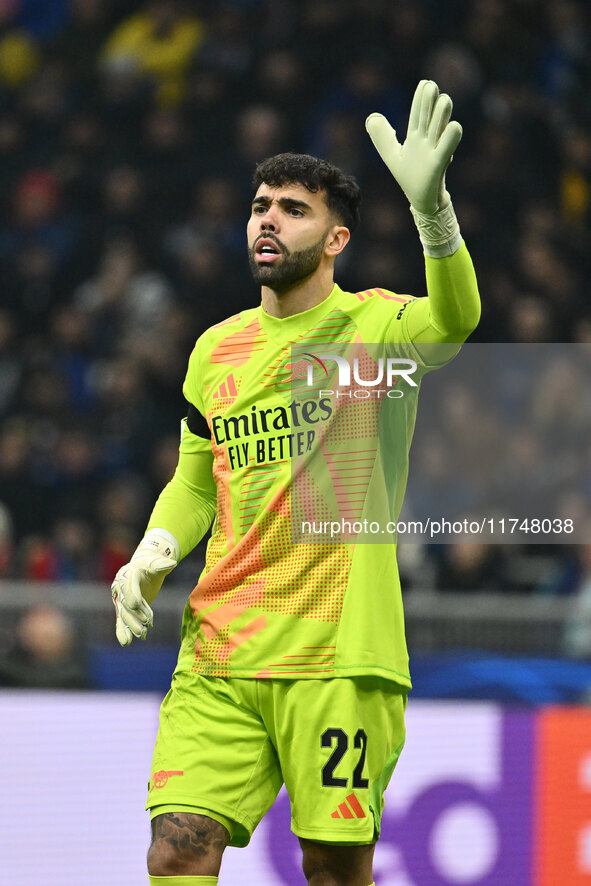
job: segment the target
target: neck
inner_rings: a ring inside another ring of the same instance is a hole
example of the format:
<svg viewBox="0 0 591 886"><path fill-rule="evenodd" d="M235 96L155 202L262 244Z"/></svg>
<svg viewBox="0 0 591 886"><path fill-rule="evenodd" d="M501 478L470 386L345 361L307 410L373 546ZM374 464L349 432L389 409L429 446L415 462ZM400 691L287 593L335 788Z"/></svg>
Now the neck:
<svg viewBox="0 0 591 886"><path fill-rule="evenodd" d="M301 281L285 292L277 292L269 287L263 286L261 291L262 297L262 305L265 312L271 316L282 319L310 309L324 301L330 294L334 286L333 272L331 267L321 271L317 271L312 276Z"/></svg>

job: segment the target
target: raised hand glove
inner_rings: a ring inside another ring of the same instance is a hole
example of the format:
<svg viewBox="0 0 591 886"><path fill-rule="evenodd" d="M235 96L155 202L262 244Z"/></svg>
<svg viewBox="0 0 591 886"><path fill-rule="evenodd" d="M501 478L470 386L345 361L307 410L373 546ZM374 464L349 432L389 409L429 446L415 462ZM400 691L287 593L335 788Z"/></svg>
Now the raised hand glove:
<svg viewBox="0 0 591 886"><path fill-rule="evenodd" d="M149 530L133 555L129 563L119 569L111 586L112 597L116 612L116 638L123 647L130 645L134 636L144 640L147 634L147 629L153 625L153 615L150 605L160 589L164 579L177 564L180 552L180 547L174 536L164 530Z"/></svg>
<svg viewBox="0 0 591 886"><path fill-rule="evenodd" d="M451 98L441 93L433 81L422 80L416 89L411 108L407 136L402 145L398 142L395 131L383 115L375 113L366 118L366 128L378 152L407 196L425 251L435 257L450 254L457 249L461 242L458 225L445 184L445 172L462 137L462 129L459 123L450 120L452 109Z"/></svg>

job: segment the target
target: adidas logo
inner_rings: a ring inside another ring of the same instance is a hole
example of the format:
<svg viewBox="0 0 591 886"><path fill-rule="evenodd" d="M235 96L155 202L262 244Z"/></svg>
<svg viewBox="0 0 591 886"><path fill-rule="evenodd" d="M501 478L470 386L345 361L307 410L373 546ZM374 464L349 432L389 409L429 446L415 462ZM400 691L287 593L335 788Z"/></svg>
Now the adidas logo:
<svg viewBox="0 0 591 886"><path fill-rule="evenodd" d="M365 818L366 814L354 793L347 796L345 802L340 803L336 810L331 813L332 818L341 819Z"/></svg>
<svg viewBox="0 0 591 886"><path fill-rule="evenodd" d="M226 379L212 395L212 400L221 399L223 400L235 398L238 393L237 388L233 374L231 372Z"/></svg>

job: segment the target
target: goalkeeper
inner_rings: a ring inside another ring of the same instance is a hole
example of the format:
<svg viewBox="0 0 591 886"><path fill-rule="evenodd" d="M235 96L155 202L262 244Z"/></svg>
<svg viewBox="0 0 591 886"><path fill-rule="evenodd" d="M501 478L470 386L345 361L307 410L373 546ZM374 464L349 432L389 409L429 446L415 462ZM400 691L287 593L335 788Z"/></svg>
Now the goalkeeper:
<svg viewBox="0 0 591 886"><path fill-rule="evenodd" d="M445 184L445 173L463 132L451 119L452 103L431 81L421 81L413 99L406 139L402 145L384 117L373 113L365 123L373 143L407 197L425 253L427 297L415 298L377 287L358 294L343 292L333 279L335 258L344 250L359 220L360 191L355 181L328 162L304 155L282 154L262 162L255 171L252 210L247 226L248 255L254 279L261 288L261 303L204 332L191 355L183 391L188 401L177 470L157 501L144 538L129 563L118 572L112 585L117 639L125 647L136 637L144 639L153 621L151 606L166 576L214 524L203 571L184 611L181 647L170 690L162 704L147 801L153 826L147 866L151 886L214 886L226 845L245 846L284 782L291 801L292 829L301 841L304 873L310 886L371 886L374 845L379 838L385 791L405 741L404 713L410 682L395 544L294 544L291 536L292 456L302 440L332 433L355 450L355 409L342 409L312 395L303 403L290 402L291 345L367 343L398 344L426 371L440 361L429 360L429 346L445 345L454 354L479 322L480 305L474 272ZM401 439L407 450L412 434L414 412ZM404 476L394 494L402 500Z"/></svg>

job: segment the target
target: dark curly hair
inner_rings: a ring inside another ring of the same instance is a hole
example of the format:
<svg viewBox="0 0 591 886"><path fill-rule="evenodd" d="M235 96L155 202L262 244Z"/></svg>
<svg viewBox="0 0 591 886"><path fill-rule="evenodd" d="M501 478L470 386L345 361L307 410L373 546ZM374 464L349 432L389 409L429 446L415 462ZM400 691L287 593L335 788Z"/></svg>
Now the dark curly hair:
<svg viewBox="0 0 591 886"><path fill-rule="evenodd" d="M271 187L280 187L287 184L301 184L313 193L320 191L325 193L328 208L352 233L359 224L360 214L361 191L353 176L347 175L330 162L306 154L282 153L266 159L257 165L253 177L253 184L256 190L263 182Z"/></svg>

